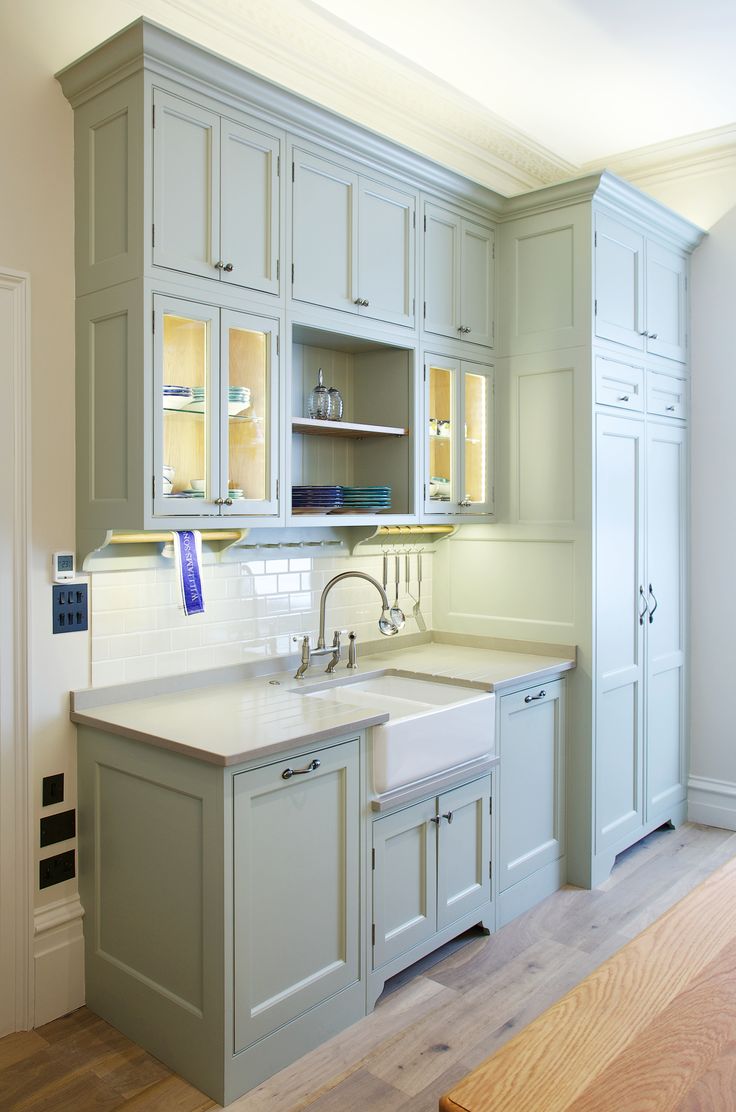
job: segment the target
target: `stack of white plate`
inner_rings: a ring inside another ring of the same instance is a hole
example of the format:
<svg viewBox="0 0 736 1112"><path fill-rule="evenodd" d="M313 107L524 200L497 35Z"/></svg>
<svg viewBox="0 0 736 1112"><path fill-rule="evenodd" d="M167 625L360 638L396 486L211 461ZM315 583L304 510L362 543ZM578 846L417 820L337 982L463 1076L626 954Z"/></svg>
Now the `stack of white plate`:
<svg viewBox="0 0 736 1112"><path fill-rule="evenodd" d="M164 409L173 410L177 410L189 405L192 401L193 397L193 391L191 387L171 384L163 384L163 397Z"/></svg>

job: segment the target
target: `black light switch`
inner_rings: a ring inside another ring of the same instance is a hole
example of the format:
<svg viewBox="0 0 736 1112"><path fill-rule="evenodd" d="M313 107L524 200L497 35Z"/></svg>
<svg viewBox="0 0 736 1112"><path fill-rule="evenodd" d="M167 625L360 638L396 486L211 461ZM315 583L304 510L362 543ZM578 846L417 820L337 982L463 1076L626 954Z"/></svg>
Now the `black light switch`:
<svg viewBox="0 0 736 1112"><path fill-rule="evenodd" d="M40 846L42 847L75 837L76 831L75 810L71 809L66 811L43 817L40 821Z"/></svg>
<svg viewBox="0 0 736 1112"><path fill-rule="evenodd" d="M63 802L64 798L64 773L43 777L42 782L42 806L47 806Z"/></svg>

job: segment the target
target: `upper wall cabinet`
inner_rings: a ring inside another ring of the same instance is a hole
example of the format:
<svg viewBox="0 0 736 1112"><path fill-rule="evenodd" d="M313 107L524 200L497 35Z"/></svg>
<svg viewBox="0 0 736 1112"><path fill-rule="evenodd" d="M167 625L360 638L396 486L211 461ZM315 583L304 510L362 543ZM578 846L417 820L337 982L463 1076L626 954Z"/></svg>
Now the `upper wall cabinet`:
<svg viewBox="0 0 736 1112"><path fill-rule="evenodd" d="M153 223L152 236L154 265L273 294L279 294L279 199L280 137L265 130L255 129L156 88L154 92L154 138Z"/></svg>
<svg viewBox="0 0 736 1112"><path fill-rule="evenodd" d="M687 358L687 259L684 254L665 247L646 237L635 228L598 212L595 218L595 333L597 337L683 363Z"/></svg>
<svg viewBox="0 0 736 1112"><path fill-rule="evenodd" d="M363 176L343 164L295 148L293 155L292 297L296 300L356 314L389 323L413 327L415 322L415 195Z"/></svg>
<svg viewBox="0 0 736 1112"><path fill-rule="evenodd" d="M494 347L495 333L494 292L495 242L494 231L491 225L466 218L459 211L427 203L425 207L424 227L425 235L424 262L424 331L490 347Z"/></svg>

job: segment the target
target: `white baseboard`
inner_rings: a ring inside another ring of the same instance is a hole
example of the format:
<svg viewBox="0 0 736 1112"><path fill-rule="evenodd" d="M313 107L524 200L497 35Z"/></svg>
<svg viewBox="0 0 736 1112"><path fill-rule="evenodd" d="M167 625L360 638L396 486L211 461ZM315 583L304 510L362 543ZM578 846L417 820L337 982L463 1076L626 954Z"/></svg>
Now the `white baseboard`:
<svg viewBox="0 0 736 1112"><path fill-rule="evenodd" d="M703 777L691 776L688 782L688 821L731 830L736 830L736 784Z"/></svg>
<svg viewBox="0 0 736 1112"><path fill-rule="evenodd" d="M34 916L33 960L34 964L34 1003L33 1026L38 1027L79 1007L85 1002L84 974L84 943L82 925L84 912L78 896L75 894L36 910Z"/></svg>

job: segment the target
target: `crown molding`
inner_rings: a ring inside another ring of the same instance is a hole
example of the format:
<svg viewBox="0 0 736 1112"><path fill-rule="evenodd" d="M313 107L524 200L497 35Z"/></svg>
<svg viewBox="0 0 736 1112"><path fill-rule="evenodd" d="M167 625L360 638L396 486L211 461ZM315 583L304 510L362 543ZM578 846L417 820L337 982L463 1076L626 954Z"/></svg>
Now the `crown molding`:
<svg viewBox="0 0 736 1112"><path fill-rule="evenodd" d="M326 14L296 0L276 4L269 0L218 0L217 8L192 0L146 0L145 18L154 20L274 82L391 139L505 196L532 189L573 176L578 169L474 101L424 70L328 18ZM140 13L140 4L132 4Z"/></svg>
<svg viewBox="0 0 736 1112"><path fill-rule="evenodd" d="M688 135L664 142L613 155L602 162L590 163L580 169L584 171L600 170L604 166L642 188L690 177L699 177L736 168L736 122L725 126Z"/></svg>

